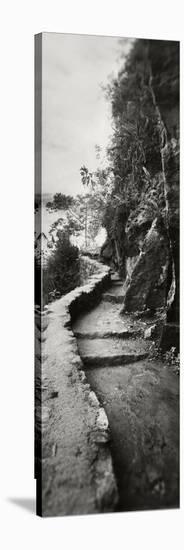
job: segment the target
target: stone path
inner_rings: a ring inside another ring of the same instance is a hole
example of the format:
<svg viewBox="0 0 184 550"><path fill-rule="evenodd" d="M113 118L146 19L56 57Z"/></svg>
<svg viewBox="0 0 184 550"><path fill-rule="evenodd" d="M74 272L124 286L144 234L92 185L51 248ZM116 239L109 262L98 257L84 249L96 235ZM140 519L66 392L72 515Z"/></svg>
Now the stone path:
<svg viewBox="0 0 184 550"><path fill-rule="evenodd" d="M119 492L119 501L118 510L133 510L178 507L179 503L179 391L178 378L167 365L149 359L149 348L150 342L143 339L143 323L137 320L136 325L130 315L120 315L124 291L124 287L117 274L112 274L112 286L103 294L101 302L90 311L80 316L74 324L73 329L78 341L78 348L84 364L85 371L88 381L104 407L109 420L111 432L111 449Z"/></svg>
<svg viewBox="0 0 184 550"><path fill-rule="evenodd" d="M88 285L75 289L62 298L53 302L44 312L36 308L35 315L35 463L35 475L37 482L37 514L44 516L53 516L85 514L104 512L113 512L116 507L118 499L117 487L109 444L109 426L107 417L96 396L90 387L83 371L76 340L71 329L71 309L78 308L80 302L96 300L100 294L102 288L106 288L109 277L107 268L99 274L94 274Z"/></svg>

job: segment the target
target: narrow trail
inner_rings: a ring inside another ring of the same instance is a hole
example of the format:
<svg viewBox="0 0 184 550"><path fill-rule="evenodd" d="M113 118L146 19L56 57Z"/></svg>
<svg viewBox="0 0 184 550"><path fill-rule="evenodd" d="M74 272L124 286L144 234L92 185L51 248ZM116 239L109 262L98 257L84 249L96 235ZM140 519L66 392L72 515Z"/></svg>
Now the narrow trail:
<svg viewBox="0 0 184 550"><path fill-rule="evenodd" d="M77 338L78 346L88 381L104 407L109 420L111 435L111 449L119 493L119 500L118 511L141 510L179 507L179 387L178 378L168 366L157 360L149 360L149 347L150 343L143 338L143 323L132 319L130 315L119 315L123 300L124 286L117 274L113 274L111 287L102 296L101 302L94 308L77 319L72 327Z"/></svg>

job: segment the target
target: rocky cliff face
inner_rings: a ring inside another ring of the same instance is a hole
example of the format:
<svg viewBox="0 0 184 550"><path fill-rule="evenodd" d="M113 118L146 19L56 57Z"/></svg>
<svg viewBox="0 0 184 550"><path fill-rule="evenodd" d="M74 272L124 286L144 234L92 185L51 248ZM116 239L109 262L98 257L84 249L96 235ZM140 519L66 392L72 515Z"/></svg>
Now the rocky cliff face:
<svg viewBox="0 0 184 550"><path fill-rule="evenodd" d="M164 226L162 218L156 218L152 223L151 227L145 237L138 257L132 271L130 281L127 288L124 304L124 310L129 311L135 311L149 308L153 312L158 308L160 308L166 305L167 278L170 252L168 236Z"/></svg>
<svg viewBox="0 0 184 550"><path fill-rule="evenodd" d="M168 309L167 316L168 321L179 323L179 237L180 239L179 230L179 145L177 141L171 140L166 146L163 153L165 174L166 178L166 189L168 205L168 227L171 246L171 250L173 261L173 266L174 268L173 275L175 282L175 288L174 299L171 305Z"/></svg>
<svg viewBox="0 0 184 550"><path fill-rule="evenodd" d="M167 323L163 330L161 342L161 346L164 351L174 346L179 351L179 273L179 249L180 245L179 220L179 121L179 43L168 42L165 46L160 58L160 74L156 68L154 62L154 55L153 48L150 48L150 54L152 59L153 75L153 84L156 99L163 123L164 133L164 141L162 138L162 147L161 151L162 161L162 165L165 187L165 194L167 210L167 222L170 244L172 260L172 273L171 288L174 287L173 298L169 304L168 300L167 317Z"/></svg>
<svg viewBox="0 0 184 550"><path fill-rule="evenodd" d="M167 315L167 323L179 324L179 46L178 42L146 40L136 42L126 66L126 74L121 73L112 90L112 108L115 125L115 133L111 151L114 174L114 196L112 193L111 216L112 223L107 219L108 240L102 252L103 259L118 267L120 275L125 281L125 292L124 310L131 311L164 308ZM175 345L173 326L168 341L168 348ZM134 111L134 120L130 115L130 102Z"/></svg>
<svg viewBox="0 0 184 550"><path fill-rule="evenodd" d="M157 104L159 109L163 125L164 140L161 135L162 146L161 150L162 162L162 167L165 185L165 192L167 208L168 230L174 267L175 289L174 301L168 310L167 317L169 322L179 322L179 42L169 42L159 43L154 47L152 40L150 43L150 57L152 65L153 79L153 87Z"/></svg>

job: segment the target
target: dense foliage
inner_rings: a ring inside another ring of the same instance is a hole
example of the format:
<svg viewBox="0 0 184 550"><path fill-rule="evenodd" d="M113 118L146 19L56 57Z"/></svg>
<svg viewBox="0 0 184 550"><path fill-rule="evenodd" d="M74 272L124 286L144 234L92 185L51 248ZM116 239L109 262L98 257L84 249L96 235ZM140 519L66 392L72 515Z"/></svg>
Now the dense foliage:
<svg viewBox="0 0 184 550"><path fill-rule="evenodd" d="M164 145L165 133L165 127L157 103L157 94L163 102L163 96L167 98L165 86L169 86L168 94L170 103L170 97L175 79L171 79L174 61L176 54L172 46L173 43L147 40L135 40L122 69L116 78L112 80L106 91L107 98L111 103L113 127L113 134L108 149L109 169L112 175L113 185L111 196L107 202L103 222L107 230L109 238L115 244L114 249L119 264L126 252L125 228L128 218L132 220L137 215L144 209L148 218L147 212L152 212L152 220L156 214L164 217L166 208L161 150ZM171 105L176 99L178 85L172 99ZM167 102L165 98L165 108Z"/></svg>
<svg viewBox="0 0 184 550"><path fill-rule="evenodd" d="M69 237L69 233L66 231L58 231L58 240L54 252L50 257L46 266L43 270L43 294L45 303L57 296L62 296L76 287L80 283L79 264L79 252L78 248L72 245Z"/></svg>
<svg viewBox="0 0 184 550"><path fill-rule="evenodd" d="M70 195L66 195L61 193L56 193L53 198L53 199L52 203L51 201L47 202L46 207L51 209L58 210L65 210L69 208L72 204L73 203L73 199Z"/></svg>
<svg viewBox="0 0 184 550"><path fill-rule="evenodd" d="M135 43L130 53L123 70L119 72L117 79L114 79L108 89L108 96L111 102L114 132L111 144L109 148L109 156L113 169L115 185L116 191L120 192L125 196L130 195L129 200L136 200L135 195L143 189L145 178L148 174L153 175L161 169L160 147L158 130L157 125L157 115L153 101L151 85L151 68L148 53L148 48L147 41L138 39Z"/></svg>

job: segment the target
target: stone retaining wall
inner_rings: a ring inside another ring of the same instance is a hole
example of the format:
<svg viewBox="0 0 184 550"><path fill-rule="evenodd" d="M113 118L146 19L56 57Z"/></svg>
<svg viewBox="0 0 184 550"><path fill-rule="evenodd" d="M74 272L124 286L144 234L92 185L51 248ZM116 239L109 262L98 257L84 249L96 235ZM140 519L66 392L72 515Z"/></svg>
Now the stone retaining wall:
<svg viewBox="0 0 184 550"><path fill-rule="evenodd" d="M101 272L101 264L97 261L88 256L81 255L80 258L80 285L86 285L90 278L94 275Z"/></svg>
<svg viewBox="0 0 184 550"><path fill-rule="evenodd" d="M118 501L117 489L109 446L109 427L107 417L96 396L87 382L83 369L83 365L78 352L77 343L71 328L72 322L82 311L91 307L99 300L102 292L109 283L110 277L109 268L101 264L101 273L94 274L85 286L77 288L62 298L50 304L48 312L40 328L41 352L42 363L41 370L41 391L38 387L36 402L36 432L41 444L35 447L40 450L40 455L36 461L37 493L41 493L42 499L37 498L37 511L41 516L67 515L82 514L114 511Z"/></svg>

